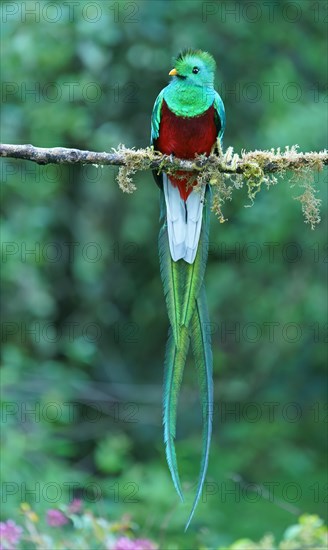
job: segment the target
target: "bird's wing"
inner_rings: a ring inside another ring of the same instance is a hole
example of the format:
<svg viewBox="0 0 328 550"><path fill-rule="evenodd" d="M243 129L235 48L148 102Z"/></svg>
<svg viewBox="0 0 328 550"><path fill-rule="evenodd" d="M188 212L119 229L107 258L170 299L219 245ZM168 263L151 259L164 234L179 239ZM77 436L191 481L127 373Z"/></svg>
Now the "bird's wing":
<svg viewBox="0 0 328 550"><path fill-rule="evenodd" d="M157 97L155 101L152 113L151 120L151 143L152 145L157 138L158 140L159 134L159 129L161 117L161 110L164 96L164 92L165 88L164 88Z"/></svg>
<svg viewBox="0 0 328 550"><path fill-rule="evenodd" d="M154 143L158 138L159 136L160 123L161 119L161 112L163 101L165 87L157 97L155 101L152 113L151 120L151 138L150 142L152 146ZM162 173L158 173L157 170L152 170L153 176L156 183L161 190L163 187L163 178Z"/></svg>
<svg viewBox="0 0 328 550"><path fill-rule="evenodd" d="M226 118L224 105L222 100L220 96L216 91L215 93L214 106L216 117L216 123L218 131L218 136L220 140L221 142L222 140L225 129L226 123Z"/></svg>

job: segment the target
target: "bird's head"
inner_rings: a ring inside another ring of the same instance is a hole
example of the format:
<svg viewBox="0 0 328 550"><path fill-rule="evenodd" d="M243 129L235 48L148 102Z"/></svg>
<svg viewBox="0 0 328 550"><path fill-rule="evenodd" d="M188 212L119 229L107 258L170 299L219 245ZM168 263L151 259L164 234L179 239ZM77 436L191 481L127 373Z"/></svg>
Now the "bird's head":
<svg viewBox="0 0 328 550"><path fill-rule="evenodd" d="M214 58L207 52L200 50L184 49L177 57L174 62L174 67L168 74L179 80L184 80L186 84L189 84L193 86L202 86L213 85L214 81L214 76L216 65Z"/></svg>

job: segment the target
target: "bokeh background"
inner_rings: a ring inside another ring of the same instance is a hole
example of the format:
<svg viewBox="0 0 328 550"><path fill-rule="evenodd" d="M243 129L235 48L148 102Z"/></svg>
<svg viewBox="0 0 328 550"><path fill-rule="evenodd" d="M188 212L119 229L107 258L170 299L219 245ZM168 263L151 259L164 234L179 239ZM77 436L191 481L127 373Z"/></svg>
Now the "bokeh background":
<svg viewBox="0 0 328 550"><path fill-rule="evenodd" d="M326 324L326 170L313 176L323 202L321 223L314 232L304 222L299 201L302 181L285 179L259 193L251 209L244 189L236 192L224 210L228 223L222 224L212 218L210 253L206 278L213 341L215 396L213 440L206 489L188 533L182 533L197 481L201 444L201 420L196 376L191 359L187 365L179 408L177 449L187 504L180 505L168 473L162 439L161 400L164 351L168 324L158 268L159 192L149 172L136 175L137 192L124 196L116 184L117 168L88 166L42 166L11 159L1 161L2 191L2 396L3 402L2 517L16 517L20 501L29 501L38 513L81 496L89 507L112 519L129 513L142 532L167 548L219 547L241 537L259 538L267 530L278 536L302 512L324 514L326 505L325 436L326 432L325 387L324 381ZM139 1L113 2L2 2L2 102L1 141L8 143L30 143L42 147L65 146L106 152L122 143L130 147L143 147L149 144L150 118L154 99L167 82L173 58L183 46L209 50L218 61L217 86L226 105L227 123L224 144L238 151L299 144L301 150L320 150L327 145L327 74L323 60L327 36L324 2L257 2Z"/></svg>

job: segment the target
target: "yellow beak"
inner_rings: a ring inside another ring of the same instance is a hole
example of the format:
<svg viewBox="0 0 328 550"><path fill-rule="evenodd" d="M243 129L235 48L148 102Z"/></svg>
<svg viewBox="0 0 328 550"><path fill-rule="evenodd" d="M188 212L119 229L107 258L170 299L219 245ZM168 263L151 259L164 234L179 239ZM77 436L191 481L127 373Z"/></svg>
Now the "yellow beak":
<svg viewBox="0 0 328 550"><path fill-rule="evenodd" d="M175 68L173 69L169 72L169 76L174 76L178 75L178 73L176 69Z"/></svg>

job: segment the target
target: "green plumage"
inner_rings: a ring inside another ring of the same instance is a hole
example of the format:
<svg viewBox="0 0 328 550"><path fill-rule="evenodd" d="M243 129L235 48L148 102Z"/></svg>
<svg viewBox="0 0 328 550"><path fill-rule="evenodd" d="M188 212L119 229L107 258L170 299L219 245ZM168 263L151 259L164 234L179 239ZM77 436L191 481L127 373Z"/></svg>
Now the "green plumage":
<svg viewBox="0 0 328 550"><path fill-rule="evenodd" d="M170 323L176 344L178 344L180 337L181 314L182 308L182 303L181 299L183 291L183 279L181 275L182 268L181 263L170 261L171 257L169 247L169 243L166 224L164 224L159 233L159 250L160 268L167 310Z"/></svg>
<svg viewBox="0 0 328 550"><path fill-rule="evenodd" d="M186 360L190 341L199 378L203 411L204 441L199 482L192 510L186 527L188 527L200 496L205 476L208 460L212 417L209 413L213 399L211 378L212 366L211 346L206 335L209 326L205 291L203 281L208 255L210 199L211 193L208 187L205 194L205 201L200 239L194 264L189 264L182 260L174 262L171 257L168 242L167 228L165 219L159 235L159 247L160 269L170 324L166 351L164 375L163 411L164 437L167 461L176 490L183 501L183 496L179 477L175 447L177 408L184 367Z"/></svg>
<svg viewBox="0 0 328 550"><path fill-rule="evenodd" d="M212 356L208 314L204 283L204 277L208 254L209 236L209 220L211 196L210 185L206 185L203 210L197 210L197 197L193 194L191 203L185 195L177 196L173 188L178 184L172 178L155 173L154 177L161 190L161 216L163 223L159 236L160 270L170 325L165 358L163 402L163 417L166 457L175 488L183 501L183 495L178 470L175 444L178 400L188 351L191 347L198 376L201 397L203 428L203 439L200 472L196 493L186 527L189 526L201 495L207 469L212 429L213 392L212 373ZM180 130L188 126L187 119L197 118L212 109L217 138L222 142L225 126L225 109L221 98L214 88L215 59L208 53L198 50L184 50L176 59L171 73L172 80L158 95L153 108L151 128L151 143L167 154L188 154L191 158L204 147L208 155L210 150L204 146L207 131L212 140L212 125L208 121L206 128L198 128L189 134ZM188 256L186 250L182 248L183 231L190 219L194 225L190 224L185 238L192 256ZM172 116L180 118L181 125L172 122ZM185 146L179 149L179 143Z"/></svg>
<svg viewBox="0 0 328 550"><path fill-rule="evenodd" d="M213 363L211 346L210 327L210 322L208 313L206 296L204 284L203 284L196 302L196 307L192 319L190 332L191 336L192 350L198 375L201 397L203 424L203 440L200 473L195 499L186 526L187 530L201 495L207 469L212 431L213 401L212 363Z"/></svg>
<svg viewBox="0 0 328 550"><path fill-rule="evenodd" d="M164 373L163 410L164 438L166 449L166 455L168 464L175 487L182 501L183 501L183 496L179 476L174 441L176 434L176 421L178 400L182 379L184 367L190 342L188 332L185 327L181 327L179 345L176 344L171 327L170 326L166 350Z"/></svg>

